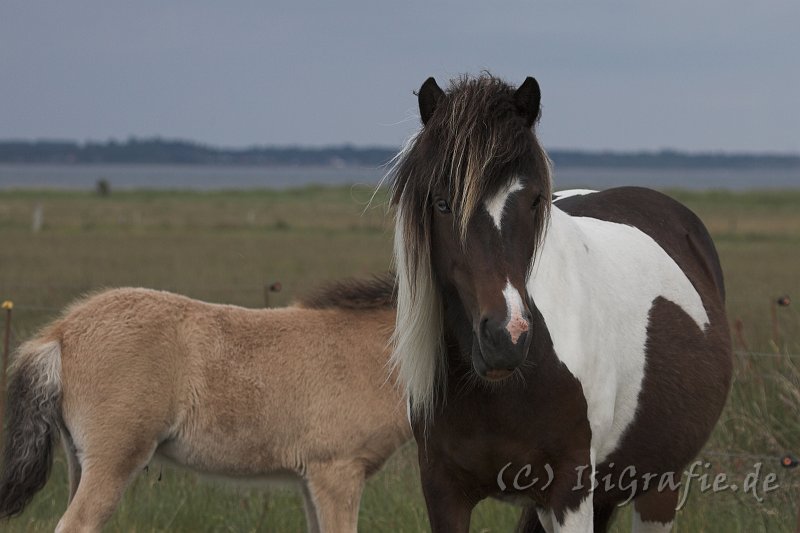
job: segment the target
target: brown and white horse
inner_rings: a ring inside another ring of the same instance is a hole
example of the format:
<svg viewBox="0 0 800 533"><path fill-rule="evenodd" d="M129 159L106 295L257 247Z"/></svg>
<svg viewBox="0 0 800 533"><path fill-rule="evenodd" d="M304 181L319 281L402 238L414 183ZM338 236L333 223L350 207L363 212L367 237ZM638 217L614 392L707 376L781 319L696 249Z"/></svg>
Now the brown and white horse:
<svg viewBox="0 0 800 533"><path fill-rule="evenodd" d="M310 531L355 532L363 483L411 435L400 390L387 375L388 343L395 319L392 277L336 284L290 308L257 310L202 302L170 293L141 289L113 289L79 301L17 351L10 383L8 433L0 482L0 518L18 514L48 479L56 435L61 435L69 466L70 503L57 528L58 533L99 531L113 513L129 481L155 457L211 476L297 483L302 489Z"/></svg>
<svg viewBox="0 0 800 533"><path fill-rule="evenodd" d="M528 506L520 527L526 531L571 532L605 531L618 504L635 498L634 532L669 531L679 491L673 483L705 443L726 401L732 365L721 270L715 248L701 221L687 208L658 192L632 186L597 192L583 190L551 195L550 164L532 129L540 113L540 89L532 77L516 89L487 74L454 80L445 93L430 77L417 93L423 127L401 152L389 176L396 215L395 256L398 273L398 310L393 357L410 398L412 424L418 445L423 488L433 531L467 532L473 505L487 497L515 500Z"/></svg>

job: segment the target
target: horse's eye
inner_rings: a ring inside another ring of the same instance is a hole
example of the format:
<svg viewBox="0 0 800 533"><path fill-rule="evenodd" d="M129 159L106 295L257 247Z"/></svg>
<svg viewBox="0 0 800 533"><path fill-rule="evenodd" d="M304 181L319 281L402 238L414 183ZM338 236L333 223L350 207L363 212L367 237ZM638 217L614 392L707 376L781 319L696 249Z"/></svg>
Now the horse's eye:
<svg viewBox="0 0 800 533"><path fill-rule="evenodd" d="M443 199L437 199L435 202L435 206L438 210L440 212L445 214L451 212L451 209L447 201Z"/></svg>
<svg viewBox="0 0 800 533"><path fill-rule="evenodd" d="M542 199L542 195L538 195L535 199L532 205L531 209L533 210L537 208L540 204Z"/></svg>

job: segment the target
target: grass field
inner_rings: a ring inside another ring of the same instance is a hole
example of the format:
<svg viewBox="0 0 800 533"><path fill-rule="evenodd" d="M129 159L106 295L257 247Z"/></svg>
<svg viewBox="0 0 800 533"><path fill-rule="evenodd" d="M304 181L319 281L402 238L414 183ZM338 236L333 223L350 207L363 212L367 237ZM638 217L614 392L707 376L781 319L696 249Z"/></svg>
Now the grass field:
<svg viewBox="0 0 800 533"><path fill-rule="evenodd" d="M270 305L282 305L323 280L383 271L390 263L391 231L382 196L367 210L371 191L363 188L306 188L286 191L218 192L120 192L104 199L89 193L17 191L0 193L0 299L14 299L13 344L22 341L58 313L58 309L86 291L102 287L130 285L167 289L205 300L255 307L264 306L263 285L281 280L284 291L270 295ZM800 455L800 359L791 359L782 354L800 354L800 304L778 310L777 338L771 318L771 302L783 293L800 297L800 192L694 193L675 191L671 193L694 209L708 225L718 246L727 280L729 320L741 322L741 341L761 356L739 355L734 386L727 409L702 457L712 464L708 471L726 471L736 481L752 471L754 462L763 462L760 479L774 471L779 488L763 496L761 503L751 493L702 494L695 489L677 520L675 531L795 531L800 501L800 469L781 469L777 458L789 450ZM138 477L106 530L124 532L177 531L303 531L301 499L289 492L227 486L201 480L188 472L154 468ZM361 503L360 531L415 532L428 529L417 473L414 447L411 443L394 456L385 469L371 480ZM63 457L59 453L51 481L22 516L0 526L2 532L53 531L67 498ZM504 532L512 529L519 511L500 502L482 502L473 517L473 531ZM629 531L628 510L622 509L614 531ZM40 230L32 231L33 213L39 208L44 216Z"/></svg>

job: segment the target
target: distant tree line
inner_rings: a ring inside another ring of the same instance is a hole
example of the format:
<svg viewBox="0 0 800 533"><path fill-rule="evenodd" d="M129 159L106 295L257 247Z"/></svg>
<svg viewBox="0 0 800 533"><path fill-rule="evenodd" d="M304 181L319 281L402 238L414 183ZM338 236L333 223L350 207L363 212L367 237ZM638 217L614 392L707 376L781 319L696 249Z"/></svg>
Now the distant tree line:
<svg viewBox="0 0 800 533"><path fill-rule="evenodd" d="M238 149L224 149L187 141L156 138L144 139L131 138L125 141L85 142L37 140L33 141L0 141L0 163L81 164L185 164L208 165L247 165L376 166L386 164L396 155L398 149L389 147L356 147L349 145L316 148L306 147L253 147ZM549 154L557 166L654 168L800 168L800 154L691 153L668 150L652 152L598 152L574 150L550 150Z"/></svg>

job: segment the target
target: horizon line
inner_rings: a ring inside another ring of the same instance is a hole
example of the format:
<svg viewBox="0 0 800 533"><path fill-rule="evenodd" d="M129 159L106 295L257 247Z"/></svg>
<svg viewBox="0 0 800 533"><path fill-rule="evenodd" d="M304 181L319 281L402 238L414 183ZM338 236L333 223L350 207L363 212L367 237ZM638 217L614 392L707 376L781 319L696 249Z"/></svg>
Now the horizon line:
<svg viewBox="0 0 800 533"><path fill-rule="evenodd" d="M217 151L281 150L302 150L311 152L325 150L347 150L366 151L370 150L399 151L401 147L384 144L359 144L347 141L336 143L314 144L291 143L279 144L261 144L255 143L236 146L217 144L180 137L168 137L159 135L143 136L130 135L124 139L109 137L104 140L90 139L83 140L52 137L18 138L0 138L0 144L22 143L27 144L44 143L59 144L73 144L83 147L94 145L102 145L144 143L169 143L190 145L199 148ZM697 150L667 147L655 148L596 148L548 147L547 152L570 152L600 155L655 155L716 156L734 156L800 158L800 152L782 151L756 151L713 149L703 149Z"/></svg>

